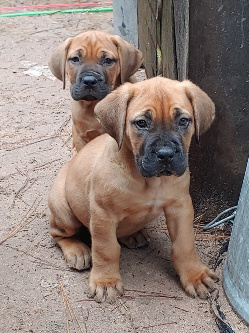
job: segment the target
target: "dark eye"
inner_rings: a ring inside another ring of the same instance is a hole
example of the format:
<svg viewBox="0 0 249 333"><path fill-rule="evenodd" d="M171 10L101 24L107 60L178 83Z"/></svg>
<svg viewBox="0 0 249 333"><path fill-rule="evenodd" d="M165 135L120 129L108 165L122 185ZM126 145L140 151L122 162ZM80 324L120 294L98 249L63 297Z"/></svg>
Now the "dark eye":
<svg viewBox="0 0 249 333"><path fill-rule="evenodd" d="M142 119L141 119L139 121L138 119L135 123L136 125L139 129L143 129L148 127L146 120Z"/></svg>
<svg viewBox="0 0 249 333"><path fill-rule="evenodd" d="M114 60L110 58L109 59L108 57L104 59L104 63L109 65L112 64Z"/></svg>
<svg viewBox="0 0 249 333"><path fill-rule="evenodd" d="M75 63L78 63L80 60L78 56L75 56L70 59L70 60Z"/></svg>
<svg viewBox="0 0 249 333"><path fill-rule="evenodd" d="M180 122L178 123L180 127L187 128L191 120L187 118L182 118L178 121Z"/></svg>

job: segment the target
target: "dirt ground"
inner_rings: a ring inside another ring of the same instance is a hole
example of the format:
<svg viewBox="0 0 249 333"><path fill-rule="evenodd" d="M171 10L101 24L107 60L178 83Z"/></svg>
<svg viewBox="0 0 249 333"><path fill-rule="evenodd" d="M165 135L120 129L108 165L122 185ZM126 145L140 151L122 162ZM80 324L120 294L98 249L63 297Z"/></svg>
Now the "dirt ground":
<svg viewBox="0 0 249 333"><path fill-rule="evenodd" d="M71 140L70 96L68 87L63 91L61 82L54 79L47 66L50 55L56 46L68 37L90 29L98 29L112 33L113 27L112 12L107 13L62 14L28 17L0 18L1 37L0 41L1 121L1 150L0 198L1 202L0 219L0 256L1 260L0 277L0 333L19 332L47 333L70 332L106 332L110 333L123 332L169 332L173 333L204 332L221 332L218 327L208 301L189 298L183 291L170 260L170 244L165 227L163 217L148 227L152 242L148 247L137 250L122 249L120 268L126 289L125 296L113 305L105 304L98 304L87 298L87 283L89 271L79 272L68 269L60 250L54 243L48 232L48 219L47 196L53 180L61 165L70 158ZM200 227L197 231L197 246L202 259L209 264L213 263L221 244L215 237L200 237ZM232 310L224 295L221 282L217 284L219 292L219 304L235 333L244 333L249 331L248 327ZM42 1L12 1L16 5L36 4ZM10 2L0 0L0 6L7 6ZM222 277L222 263L216 271Z"/></svg>

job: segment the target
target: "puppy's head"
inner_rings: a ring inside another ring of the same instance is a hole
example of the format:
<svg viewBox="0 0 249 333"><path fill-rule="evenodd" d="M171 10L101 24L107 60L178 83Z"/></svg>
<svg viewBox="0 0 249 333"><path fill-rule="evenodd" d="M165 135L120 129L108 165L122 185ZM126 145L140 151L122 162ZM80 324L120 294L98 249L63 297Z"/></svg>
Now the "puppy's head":
<svg viewBox="0 0 249 333"><path fill-rule="evenodd" d="M169 176L173 174L177 176L183 175L188 166L188 152L192 137L195 132L197 138L209 128L215 116L215 108L212 101L205 92L189 81L180 82L158 77L134 84L127 83L110 94L103 100L98 103L95 108L95 113L105 130L117 141L119 148L123 144L129 147L133 152L137 168L143 177L164 176Z"/></svg>
<svg viewBox="0 0 249 333"><path fill-rule="evenodd" d="M65 88L66 76L67 75L71 84L70 90L72 98L76 100L85 100L90 101L103 99L107 94L119 85L127 81L131 75L135 73L137 69L141 66L143 59L142 53L130 44L126 42L118 36L112 36L100 31L88 31L73 38L69 38L58 47L52 55L49 66L53 74L59 79L63 81L63 88Z"/></svg>

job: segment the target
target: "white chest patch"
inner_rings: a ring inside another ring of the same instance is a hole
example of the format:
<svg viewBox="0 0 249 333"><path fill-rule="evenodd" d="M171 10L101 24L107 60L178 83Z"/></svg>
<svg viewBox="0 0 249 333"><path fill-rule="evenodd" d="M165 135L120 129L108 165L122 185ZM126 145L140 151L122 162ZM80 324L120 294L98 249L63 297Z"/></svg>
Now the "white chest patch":
<svg viewBox="0 0 249 333"><path fill-rule="evenodd" d="M162 211L164 205L164 201L160 199L156 199L149 201L145 203L145 208L146 206L149 210L149 214L154 216L155 215L159 215Z"/></svg>

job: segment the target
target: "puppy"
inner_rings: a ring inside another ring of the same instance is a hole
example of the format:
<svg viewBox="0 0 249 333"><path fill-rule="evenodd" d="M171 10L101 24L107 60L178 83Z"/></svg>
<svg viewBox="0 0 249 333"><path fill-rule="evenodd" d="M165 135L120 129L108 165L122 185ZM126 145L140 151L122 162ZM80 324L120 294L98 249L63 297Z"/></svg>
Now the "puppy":
<svg viewBox="0 0 249 333"><path fill-rule="evenodd" d="M73 125L72 130L73 142L73 146L78 151L88 142L97 136L103 133L103 128L94 116L93 112L95 105L114 89L127 81L137 81L132 76L142 64L143 58L142 53L130 44L118 36L113 36L100 31L89 31L68 39L57 48L52 55L49 65L50 69L55 76L63 82L63 89L65 89L66 81L66 75L71 83L70 90L73 100L72 105L72 119Z"/></svg>
<svg viewBox="0 0 249 333"><path fill-rule="evenodd" d="M51 211L50 232L56 242L61 248L69 266L79 270L89 268L92 255L92 268L89 280L89 294L98 302L107 301L112 302L123 293L123 285L119 271L120 246L118 240L130 247L144 246L149 240L142 227L164 212L169 233L172 243L172 260L185 291L192 296L207 297L208 288L214 288L215 273L203 264L196 252L194 241L193 222L194 212L189 192L190 176L188 165L188 152L192 136L195 134L197 138L208 129L214 119L215 109L213 102L202 90L189 81L180 82L158 77L134 84L127 83L115 90L95 106L95 113L107 133L96 138L84 147L70 162L65 164L57 175L49 196L49 207ZM82 225L90 229L92 241L92 254L87 246L74 237Z"/></svg>

